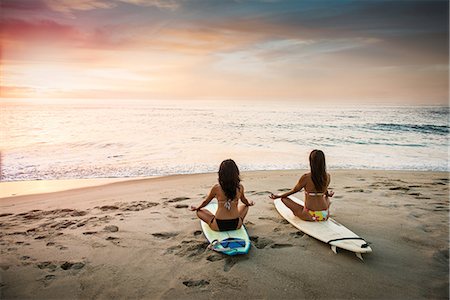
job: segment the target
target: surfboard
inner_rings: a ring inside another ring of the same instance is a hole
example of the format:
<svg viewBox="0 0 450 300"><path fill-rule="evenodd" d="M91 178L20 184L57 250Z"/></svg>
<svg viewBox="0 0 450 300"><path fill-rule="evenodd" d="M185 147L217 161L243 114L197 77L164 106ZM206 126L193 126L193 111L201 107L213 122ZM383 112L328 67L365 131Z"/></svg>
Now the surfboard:
<svg viewBox="0 0 450 300"><path fill-rule="evenodd" d="M208 224L203 221L201 221L202 230L205 236L210 243L210 248L215 251L228 255L232 256L237 255L247 254L249 251L251 243L248 234L244 225L240 228L236 230L226 231L215 231L210 228ZM219 205L215 199L206 206L204 208L215 214Z"/></svg>
<svg viewBox="0 0 450 300"><path fill-rule="evenodd" d="M362 254L372 252L372 250L366 241L350 230L332 218L330 218L326 221L316 222L306 221L302 220L293 214L293 212L279 199L274 200L274 204L279 214L295 227L306 234L330 245L333 252L337 254L337 248L341 248L350 251L354 252L356 256L362 260ZM288 196L291 200L303 206L305 202L293 196Z"/></svg>

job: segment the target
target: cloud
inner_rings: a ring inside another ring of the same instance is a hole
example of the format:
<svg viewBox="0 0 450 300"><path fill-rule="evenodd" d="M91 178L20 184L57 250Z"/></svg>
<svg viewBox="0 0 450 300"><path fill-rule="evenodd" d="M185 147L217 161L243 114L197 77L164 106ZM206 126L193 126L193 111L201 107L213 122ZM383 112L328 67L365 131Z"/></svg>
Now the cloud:
<svg viewBox="0 0 450 300"><path fill-rule="evenodd" d="M184 0L118 0L118 1L139 6L147 7L151 7L151 6L163 9L167 9L174 10L178 9L183 1Z"/></svg>
<svg viewBox="0 0 450 300"><path fill-rule="evenodd" d="M62 13L73 17L72 12L79 11L87 11L99 9L110 9L116 7L121 3L125 3L143 7L156 7L162 9L177 10L180 6L183 0L39 0L36 2L43 1L48 8L54 11ZM29 8L38 5L32 5L21 0L18 1L22 1L21 5L8 2L8 6L18 9L29 9Z"/></svg>
<svg viewBox="0 0 450 300"><path fill-rule="evenodd" d="M29 95L27 96L32 96L36 91L36 89L30 87L24 86L10 86L0 85L0 98L19 98Z"/></svg>
<svg viewBox="0 0 450 300"><path fill-rule="evenodd" d="M0 22L2 28L1 33L1 38L9 40L23 40L28 41L32 40L46 42L49 40L70 39L77 39L82 34L72 26L62 24L52 20L40 20L33 22L17 19L2 19Z"/></svg>
<svg viewBox="0 0 450 300"><path fill-rule="evenodd" d="M0 2L0 8L3 10L20 10L24 11L41 10L47 8L47 7L43 1L39 0L32 1L28 0L3 0L1 1Z"/></svg>
<svg viewBox="0 0 450 300"><path fill-rule="evenodd" d="M43 0L49 8L55 11L63 13L70 13L73 11L86 11L100 8L103 9L115 7L117 5L114 2L105 0Z"/></svg>
<svg viewBox="0 0 450 300"><path fill-rule="evenodd" d="M88 30L83 30L82 28L48 19L40 19L31 21L18 19L9 19L5 18L0 20L0 42L4 49L4 54L6 57L10 55L16 56L21 52L28 54L40 48L48 48L50 53L52 48L77 48L100 49L108 50L125 48L134 42L128 37L119 35L122 34L113 26L105 26Z"/></svg>
<svg viewBox="0 0 450 300"><path fill-rule="evenodd" d="M113 89L122 95L166 97L193 97L219 94L225 97L318 97L380 95L426 97L426 93L438 95L446 94L445 80L448 76L448 16L444 9L449 7L445 1L433 1L429 4L422 1L275 1L104 0L34 0L0 0L0 5L4 12L0 21L0 42L2 46L2 61L8 86L38 88L31 83L47 74L49 79L41 87L61 88L53 78L62 78L60 69L68 70L65 87L70 87L72 95L108 95L108 90ZM10 88L8 94L20 94L20 89Z"/></svg>

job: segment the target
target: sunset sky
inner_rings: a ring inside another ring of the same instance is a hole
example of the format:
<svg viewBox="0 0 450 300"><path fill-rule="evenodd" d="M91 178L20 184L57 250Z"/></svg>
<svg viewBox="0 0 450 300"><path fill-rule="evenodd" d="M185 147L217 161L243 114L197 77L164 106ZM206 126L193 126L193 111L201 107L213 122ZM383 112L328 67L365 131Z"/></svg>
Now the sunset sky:
<svg viewBox="0 0 450 300"><path fill-rule="evenodd" d="M0 0L1 82L0 97L5 98L203 99L258 99L309 101L353 101L415 104L419 103L448 104L448 1L341 1L217 0Z"/></svg>

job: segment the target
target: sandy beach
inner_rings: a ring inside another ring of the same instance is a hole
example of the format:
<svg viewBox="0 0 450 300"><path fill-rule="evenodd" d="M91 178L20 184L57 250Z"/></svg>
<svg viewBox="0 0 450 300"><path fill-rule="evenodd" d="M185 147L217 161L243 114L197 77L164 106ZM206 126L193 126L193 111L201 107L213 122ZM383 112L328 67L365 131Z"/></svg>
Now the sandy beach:
<svg viewBox="0 0 450 300"><path fill-rule="evenodd" d="M209 299L218 297L260 299L368 299L444 299L449 297L449 201L447 172L331 170L332 178L331 188L336 192L330 212L333 218L370 242L373 253L365 255L362 262L352 253L342 250L337 255L325 244L300 232L281 218L268 196L270 192L284 191L292 187L305 170L243 172L242 178L247 198L257 203L250 208L245 224L252 241L252 246L248 255L239 257L227 257L207 249L208 244L200 228L200 222L187 207L192 204L199 204L216 180L217 174L181 175L118 182L63 191L53 190L49 193L5 195L0 200L0 295L2 299L26 298L47 299L134 298Z"/></svg>

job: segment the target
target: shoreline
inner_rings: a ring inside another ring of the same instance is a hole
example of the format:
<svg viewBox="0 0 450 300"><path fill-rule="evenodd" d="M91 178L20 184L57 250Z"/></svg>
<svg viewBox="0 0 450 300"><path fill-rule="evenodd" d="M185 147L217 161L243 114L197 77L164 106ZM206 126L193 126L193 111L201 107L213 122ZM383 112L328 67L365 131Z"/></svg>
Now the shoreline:
<svg viewBox="0 0 450 300"><path fill-rule="evenodd" d="M217 179L217 174L173 175L155 178L130 180L47 193L0 198L0 248L2 259L0 263L0 293L6 298L163 298L209 299L226 293L231 297L246 296L250 298L288 299L293 298L412 298L417 299L448 298L449 270L448 266L449 224L448 172L415 171L329 170L332 176L331 188L335 191L331 214L334 219L371 243L372 253L365 255L363 263L350 252L342 250L334 255L329 246L306 235L284 221L268 198L269 192L278 192L292 187L305 170L243 171L241 175L247 198L257 203L250 210L244 222L253 244L248 255L237 257L229 257L210 251L195 214L187 209L189 205L200 203Z"/></svg>
<svg viewBox="0 0 450 300"><path fill-rule="evenodd" d="M216 172L208 172L206 173L178 174L160 175L137 177L110 177L88 178L62 179L45 179L29 180L7 181L0 181L0 199L5 198L40 194L51 193L83 188L94 187L121 182L147 180L157 178L168 178L176 176L190 176L216 174ZM450 177L450 171L420 170L395 170L361 169L332 169L327 172L331 174L335 172L377 172L400 173L420 173L431 174L435 173L448 174L445 176ZM281 170L262 170L242 171L241 175L249 174L257 172L267 172L271 173L284 172L297 172L299 175L309 171L302 169L283 169Z"/></svg>

